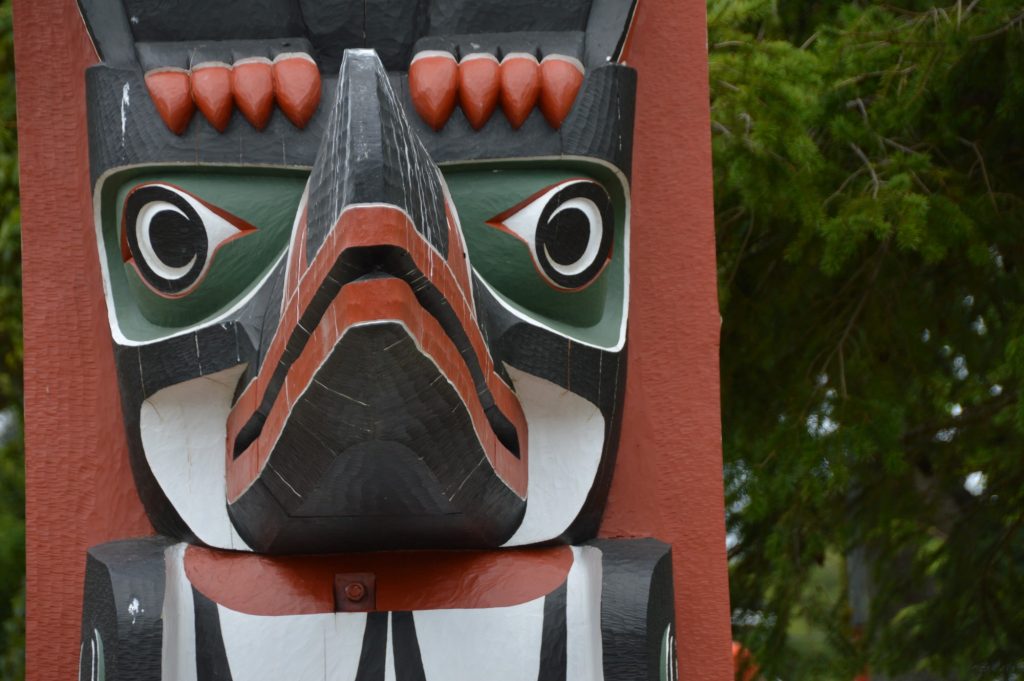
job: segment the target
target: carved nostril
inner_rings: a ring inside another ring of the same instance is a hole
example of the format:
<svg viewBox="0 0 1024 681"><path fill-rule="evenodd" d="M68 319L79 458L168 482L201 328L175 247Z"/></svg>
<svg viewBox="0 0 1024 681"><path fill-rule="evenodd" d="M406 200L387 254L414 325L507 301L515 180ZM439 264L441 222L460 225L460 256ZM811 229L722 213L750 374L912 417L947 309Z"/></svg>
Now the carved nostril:
<svg viewBox="0 0 1024 681"><path fill-rule="evenodd" d="M236 437L232 453L233 458L237 458L258 438L262 431L267 417L263 412L256 411L241 429Z"/></svg>
<svg viewBox="0 0 1024 681"><path fill-rule="evenodd" d="M492 429L503 446L517 458L521 457L520 445L517 430L510 420L503 414L497 406L493 404L485 409L485 413Z"/></svg>

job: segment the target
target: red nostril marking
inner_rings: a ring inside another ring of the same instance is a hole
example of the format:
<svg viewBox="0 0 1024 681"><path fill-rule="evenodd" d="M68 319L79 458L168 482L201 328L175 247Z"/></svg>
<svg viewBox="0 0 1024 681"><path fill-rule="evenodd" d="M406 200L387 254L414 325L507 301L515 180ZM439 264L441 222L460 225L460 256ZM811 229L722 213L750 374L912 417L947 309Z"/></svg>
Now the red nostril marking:
<svg viewBox="0 0 1024 681"><path fill-rule="evenodd" d="M500 88L499 64L493 55L485 53L474 53L464 57L458 67L458 96L461 108L474 129L479 130L490 118L498 103Z"/></svg>
<svg viewBox="0 0 1024 681"><path fill-rule="evenodd" d="M452 54L441 51L422 51L413 58L408 73L410 93L415 109L424 121L437 132L443 128L454 110L457 96L459 73L459 68Z"/></svg>
<svg viewBox="0 0 1024 681"><path fill-rule="evenodd" d="M560 55L549 55L543 59L540 66L541 88L539 102L540 110L551 127L558 130L571 109L577 94L583 81L584 71L582 64L574 58Z"/></svg>
<svg viewBox="0 0 1024 681"><path fill-rule="evenodd" d="M272 65L273 87L278 105L282 111L297 128L304 128L318 107L321 95L321 80L318 68L313 58L304 53L284 53L275 58Z"/></svg>
<svg viewBox="0 0 1024 681"><path fill-rule="evenodd" d="M269 59L258 57L236 61L231 72L231 89L235 104L246 119L258 130L264 129L268 122L272 112L274 100L273 77L273 70Z"/></svg>
<svg viewBox="0 0 1024 681"><path fill-rule="evenodd" d="M223 132L229 123L233 108L233 103L231 91L231 69L227 64L216 62L206 62L193 67L191 74L191 92L196 105L213 127L219 132Z"/></svg>
<svg viewBox="0 0 1024 681"><path fill-rule="evenodd" d="M183 133L192 117L195 107L192 97L189 74L186 70L175 68L166 68L150 71L144 76L147 89L158 113L165 124L174 134L179 135Z"/></svg>
<svg viewBox="0 0 1024 681"><path fill-rule="evenodd" d="M540 94L540 68L535 56L525 53L508 53L502 61L500 68L500 98L502 109L513 128L518 129L526 120L536 105Z"/></svg>

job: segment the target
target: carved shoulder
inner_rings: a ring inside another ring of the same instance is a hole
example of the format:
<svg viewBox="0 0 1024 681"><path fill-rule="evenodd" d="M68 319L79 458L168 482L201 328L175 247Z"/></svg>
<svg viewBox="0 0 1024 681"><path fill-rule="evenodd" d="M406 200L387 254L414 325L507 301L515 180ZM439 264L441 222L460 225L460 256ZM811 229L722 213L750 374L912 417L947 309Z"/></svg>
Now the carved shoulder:
<svg viewBox="0 0 1024 681"><path fill-rule="evenodd" d="M162 617L165 583L165 550L175 542L163 536L112 542L89 548L84 589L79 674L80 681L129 678L139 681L158 681L161 677Z"/></svg>
<svg viewBox="0 0 1024 681"><path fill-rule="evenodd" d="M671 549L668 545L654 539L629 539L596 540L588 544L602 551L601 627L603 643L604 681L648 680L655 681L673 681L677 678L675 648L673 582Z"/></svg>

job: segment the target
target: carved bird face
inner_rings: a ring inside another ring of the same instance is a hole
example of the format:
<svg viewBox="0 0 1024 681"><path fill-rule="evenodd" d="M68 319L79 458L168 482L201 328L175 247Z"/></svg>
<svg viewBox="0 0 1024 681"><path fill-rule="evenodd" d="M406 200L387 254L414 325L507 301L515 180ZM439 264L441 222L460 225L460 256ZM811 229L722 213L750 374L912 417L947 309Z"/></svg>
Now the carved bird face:
<svg viewBox="0 0 1024 681"><path fill-rule="evenodd" d="M97 66L88 73L96 229L132 465L141 497L158 531L212 546L268 552L321 552L383 548L497 547L594 536L610 482L623 390L629 275L629 167L634 73L623 65L604 65L577 40L576 53L551 60L585 73L566 95L563 76L543 72L544 40L563 46L566 38L508 32L481 46L481 36L421 36L409 72L389 71L371 48L344 51L336 77L316 78L316 101L296 123L304 83L277 65L316 48L297 39L273 44L238 41L187 48L220 51L220 57L182 71L171 58L179 47L136 46L140 67ZM259 96L234 83L243 63L267 66L272 110L257 117ZM539 92L532 96L511 62L533 59ZM221 86L209 85L195 74L215 67L228 73ZM175 98L171 74L184 73L191 98ZM618 18L620 35L632 9Z"/></svg>

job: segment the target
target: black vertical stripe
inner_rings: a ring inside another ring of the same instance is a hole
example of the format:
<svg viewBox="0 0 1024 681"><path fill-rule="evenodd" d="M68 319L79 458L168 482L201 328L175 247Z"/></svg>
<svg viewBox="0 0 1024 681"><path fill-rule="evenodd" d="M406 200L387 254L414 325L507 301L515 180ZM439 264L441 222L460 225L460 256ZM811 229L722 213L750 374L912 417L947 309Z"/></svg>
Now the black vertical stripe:
<svg viewBox="0 0 1024 681"><path fill-rule="evenodd" d="M412 612L392 612L392 638L396 676L397 681L426 681L419 644Z"/></svg>
<svg viewBox="0 0 1024 681"><path fill-rule="evenodd" d="M385 676L388 618L388 612L372 612L367 614L367 619L360 658L356 675L355 681L383 681Z"/></svg>
<svg viewBox="0 0 1024 681"><path fill-rule="evenodd" d="M566 681L567 669L567 624L566 620L567 582L564 583L545 597L543 627L538 681Z"/></svg>
<svg viewBox="0 0 1024 681"><path fill-rule="evenodd" d="M220 624L218 606L193 587L194 615L197 681L231 681L232 677L225 649Z"/></svg>

